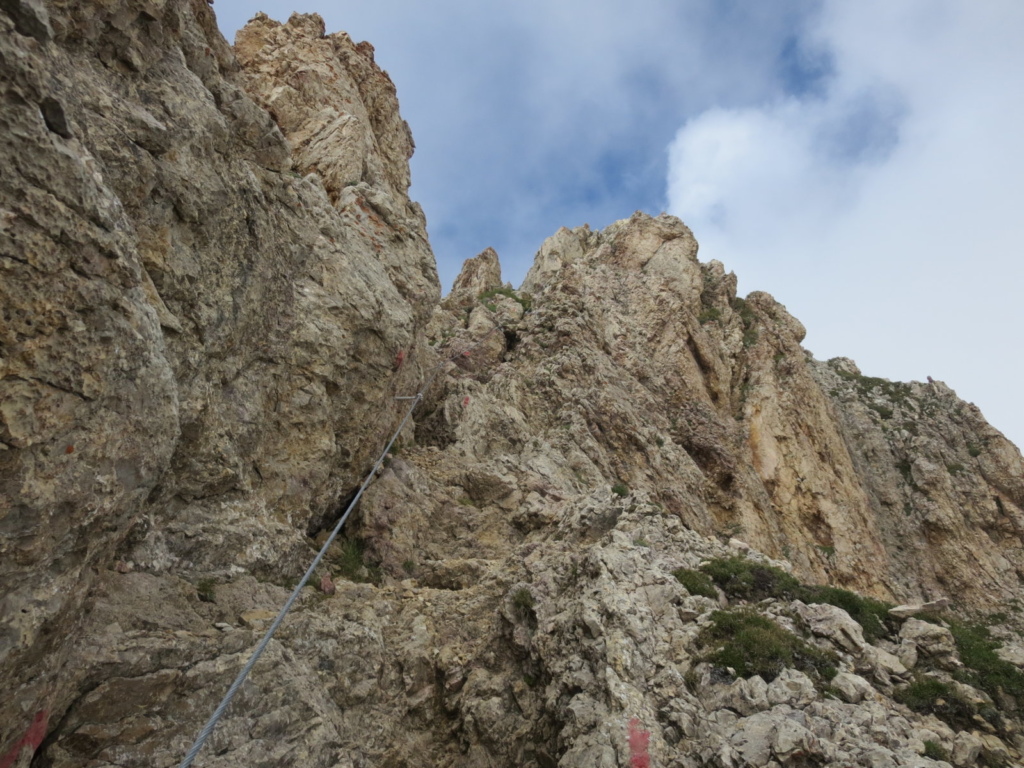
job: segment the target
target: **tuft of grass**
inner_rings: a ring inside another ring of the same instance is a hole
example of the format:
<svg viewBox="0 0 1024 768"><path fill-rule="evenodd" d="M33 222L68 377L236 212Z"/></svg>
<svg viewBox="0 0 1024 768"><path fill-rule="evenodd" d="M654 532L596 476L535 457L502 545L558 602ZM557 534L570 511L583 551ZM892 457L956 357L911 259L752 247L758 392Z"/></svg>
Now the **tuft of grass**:
<svg viewBox="0 0 1024 768"><path fill-rule="evenodd" d="M718 666L733 668L740 677L747 678L757 675L771 683L785 668L795 668L822 682L830 680L836 675L838 658L834 653L817 648L769 619L753 611L744 609L735 611L715 611L711 617L713 623L698 635L698 644L714 649L703 658Z"/></svg>
<svg viewBox="0 0 1024 768"><path fill-rule="evenodd" d="M208 603L215 603L215 593L216 581L211 578L205 578L199 580L196 585L197 595L200 601Z"/></svg>
<svg viewBox="0 0 1024 768"><path fill-rule="evenodd" d="M881 395L894 402L901 403L911 397L911 388L909 384L902 382L893 382L882 378L866 376L832 368L840 378L852 383L863 397L877 390Z"/></svg>
<svg viewBox="0 0 1024 768"><path fill-rule="evenodd" d="M944 761L949 762L950 758L949 752L938 743L930 740L924 740L924 756L937 761Z"/></svg>
<svg viewBox="0 0 1024 768"><path fill-rule="evenodd" d="M978 712L971 702L961 696L954 687L933 677L917 676L908 686L895 692L894 698L916 712L923 714L932 714L945 722L956 730L964 730L977 726L973 719Z"/></svg>
<svg viewBox="0 0 1024 768"><path fill-rule="evenodd" d="M878 413L882 420L890 420L893 416L893 410L886 406L876 403L869 403L868 408Z"/></svg>
<svg viewBox="0 0 1024 768"><path fill-rule="evenodd" d="M523 293L521 294L509 288L496 288L480 293L478 299L485 304L490 311L496 311L496 305L492 302L488 302L487 300L499 295L512 299L520 304L526 313L532 311L532 298L529 294Z"/></svg>
<svg viewBox="0 0 1024 768"><path fill-rule="evenodd" d="M978 457L982 452L981 448L976 444L972 443L968 443L967 446L968 454L972 457Z"/></svg>
<svg viewBox="0 0 1024 768"><path fill-rule="evenodd" d="M752 601L774 598L787 600L798 599L801 593L802 586L798 580L780 569L759 563L740 557L731 557L712 560L700 568L730 597Z"/></svg>
<svg viewBox="0 0 1024 768"><path fill-rule="evenodd" d="M530 590L526 587L521 587L514 592L512 596L512 603L514 608L524 617L529 617L533 615L535 604L534 598Z"/></svg>
<svg viewBox="0 0 1024 768"><path fill-rule="evenodd" d="M824 586L810 586L805 588L804 595L801 599L805 602L829 604L845 610L862 628L865 639L871 644L888 634L888 611L894 606L888 603L859 595L853 592L839 588Z"/></svg>
<svg viewBox="0 0 1024 768"><path fill-rule="evenodd" d="M629 496L630 491L629 487L625 484L620 482L612 487L612 493L621 497Z"/></svg>
<svg viewBox="0 0 1024 768"><path fill-rule="evenodd" d="M364 556L364 545L359 540L343 540L339 546L340 552L336 559L338 575L346 580L359 583L379 583L381 579L380 567L366 564Z"/></svg>
<svg viewBox="0 0 1024 768"><path fill-rule="evenodd" d="M714 599L718 599L718 594L710 577L702 571L681 568L672 572L673 575L686 590L692 595L697 595Z"/></svg>
<svg viewBox="0 0 1024 768"><path fill-rule="evenodd" d="M1024 674L1011 663L1003 660L995 653L1000 643L993 638L986 626L950 618L948 623L961 660L966 667L956 674L961 681L983 690L1011 714L1021 712L1024 704Z"/></svg>
<svg viewBox="0 0 1024 768"><path fill-rule="evenodd" d="M893 605L835 587L802 584L794 577L779 569L739 557L712 560L700 568L731 598L754 601L772 598L783 600L800 600L807 603L821 603L833 605L844 610L861 625L866 641L873 642L888 633L888 611Z"/></svg>
<svg viewBox="0 0 1024 768"><path fill-rule="evenodd" d="M703 310L698 316L698 322L703 325L709 322L718 321L721 316L721 311L716 308L712 307Z"/></svg>
<svg viewBox="0 0 1024 768"><path fill-rule="evenodd" d="M742 322L744 331L743 336L743 347L751 347L757 343L759 336L759 332L756 326L757 320L757 316L744 299L737 297L731 300L731 307L739 316Z"/></svg>

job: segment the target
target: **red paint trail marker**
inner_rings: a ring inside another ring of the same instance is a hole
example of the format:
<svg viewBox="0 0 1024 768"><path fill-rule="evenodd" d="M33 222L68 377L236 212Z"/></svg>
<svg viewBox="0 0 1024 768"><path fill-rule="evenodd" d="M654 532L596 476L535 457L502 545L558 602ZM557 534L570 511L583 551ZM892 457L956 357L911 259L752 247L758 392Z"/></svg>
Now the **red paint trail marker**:
<svg viewBox="0 0 1024 768"><path fill-rule="evenodd" d="M650 768L651 764L648 749L650 737L650 731L643 730L641 722L636 718L630 720L628 727L629 732L630 768Z"/></svg>
<svg viewBox="0 0 1024 768"><path fill-rule="evenodd" d="M11 768L24 747L29 747L33 753L37 750L45 737L48 724L48 710L40 710L36 714L32 723L22 737L7 754L0 757L0 768Z"/></svg>

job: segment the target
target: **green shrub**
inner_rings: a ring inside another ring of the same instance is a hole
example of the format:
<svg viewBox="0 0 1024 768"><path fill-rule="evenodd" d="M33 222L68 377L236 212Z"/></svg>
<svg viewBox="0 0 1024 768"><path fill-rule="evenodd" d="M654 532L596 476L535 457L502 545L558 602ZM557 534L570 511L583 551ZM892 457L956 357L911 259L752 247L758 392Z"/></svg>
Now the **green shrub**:
<svg viewBox="0 0 1024 768"><path fill-rule="evenodd" d="M381 579L380 567L366 564L364 556L364 545L359 540L342 540L339 547L339 553L334 559L339 576L349 581L361 583L379 583Z"/></svg>
<svg viewBox="0 0 1024 768"><path fill-rule="evenodd" d="M731 305L733 309L739 316L742 322L744 331L743 336L743 343L744 347L749 347L755 345L759 337L759 333L756 327L757 316L744 299L737 297L731 300Z"/></svg>
<svg viewBox="0 0 1024 768"><path fill-rule="evenodd" d="M981 448L977 445L972 443L968 443L967 448L968 452L971 457L978 457L982 452Z"/></svg>
<svg viewBox="0 0 1024 768"><path fill-rule="evenodd" d="M859 393L865 396L877 389L884 396L890 400L898 402L904 401L911 397L911 388L909 384L901 382L892 382L882 378L866 376L837 369L833 365L833 370L840 378L853 383Z"/></svg>
<svg viewBox="0 0 1024 768"><path fill-rule="evenodd" d="M916 712L924 714L933 714L957 730L961 730L976 727L973 718L979 711L952 686L932 677L918 676L906 687L895 692L894 698Z"/></svg>
<svg viewBox="0 0 1024 768"><path fill-rule="evenodd" d="M964 622L956 619L952 619L948 621L950 631L956 643L959 656L965 667L957 676L961 681L985 691L996 701L1004 704L1006 696L1012 697L1014 705L1011 710L1018 713L1024 700L1024 674L1011 663L999 658L995 650L1001 645L992 638L988 628L982 625Z"/></svg>
<svg viewBox="0 0 1024 768"><path fill-rule="evenodd" d="M721 312L719 309L711 307L703 310L698 316L698 322L702 325L709 322L718 321L721 316Z"/></svg>
<svg viewBox="0 0 1024 768"><path fill-rule="evenodd" d="M528 609L532 609L534 606L534 599L529 589L525 587L522 587L515 592L513 596L513 603L517 608Z"/></svg>
<svg viewBox="0 0 1024 768"><path fill-rule="evenodd" d="M785 668L795 668L820 681L830 681L836 674L837 655L817 648L765 617L751 610L733 611L716 611L711 615L712 625L704 629L698 637L698 644L714 649L703 658L717 666L733 668L740 677L747 678L757 675L771 683Z"/></svg>
<svg viewBox="0 0 1024 768"><path fill-rule="evenodd" d="M611 492L621 497L629 496L630 491L629 487L623 483L618 483L612 487Z"/></svg>
<svg viewBox="0 0 1024 768"><path fill-rule="evenodd" d="M937 761L944 761L948 762L950 758L949 752L938 743L930 740L924 740L924 756Z"/></svg>
<svg viewBox="0 0 1024 768"><path fill-rule="evenodd" d="M739 557L733 557L713 560L700 567L729 597L746 600L756 601L771 598L790 600L799 598L803 588L798 580L780 569Z"/></svg>
<svg viewBox="0 0 1024 768"><path fill-rule="evenodd" d="M870 403L867 407L879 414L880 418L884 420L888 420L892 418L893 414L893 410L886 406L875 403Z"/></svg>
<svg viewBox="0 0 1024 768"><path fill-rule="evenodd" d="M205 578L199 580L196 585L197 595L200 601L210 603L215 602L215 593L216 581L211 578Z"/></svg>
<svg viewBox="0 0 1024 768"><path fill-rule="evenodd" d="M829 604L843 609L861 626L866 640L871 643L887 634L889 617L888 612L893 606L887 603L859 595L844 589L826 586L809 586L804 589L804 594L801 598L804 602Z"/></svg>
<svg viewBox="0 0 1024 768"><path fill-rule="evenodd" d="M499 295L512 299L520 304L526 313L532 310L532 297L528 294L521 294L509 288L497 288L483 292L478 296L479 300L485 304L490 311L495 311L496 307L492 302L488 302L487 300Z"/></svg>
<svg viewBox="0 0 1024 768"><path fill-rule="evenodd" d="M525 618L529 618L533 617L534 613L535 600L530 590L526 587L521 587L514 592L512 596L512 602L513 606L519 614Z"/></svg>
<svg viewBox="0 0 1024 768"><path fill-rule="evenodd" d="M872 642L886 635L888 630L888 612L892 605L839 588L824 586L809 586L801 584L796 578L777 568L739 557L712 560L700 568L731 598L754 601L770 598L829 604L843 609L862 627L866 641Z"/></svg>
<svg viewBox="0 0 1024 768"><path fill-rule="evenodd" d="M705 573L700 571L681 568L673 571L673 575L691 595L697 595L717 599L718 594L710 577Z"/></svg>

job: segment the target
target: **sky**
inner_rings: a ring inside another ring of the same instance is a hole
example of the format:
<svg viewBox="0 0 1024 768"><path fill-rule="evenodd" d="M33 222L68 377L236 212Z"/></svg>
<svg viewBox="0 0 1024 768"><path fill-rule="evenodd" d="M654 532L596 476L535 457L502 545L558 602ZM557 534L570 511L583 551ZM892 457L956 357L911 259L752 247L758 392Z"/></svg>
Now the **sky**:
<svg viewBox="0 0 1024 768"><path fill-rule="evenodd" d="M767 290L809 329L804 345L820 359L851 357L866 375L901 380L941 379L980 408L992 424L1024 446L1024 409L1020 408L1024 319L1024 73L1024 4L1016 0L775 0L771 3L734 0L528 0L500 4L483 0L217 0L214 9L227 39L259 9L284 22L292 11L321 13L329 32L342 31L376 46L376 60L395 80L402 112L416 139L411 196L423 205L442 283L447 292L463 261L492 245L500 255L505 279L518 286L542 241L562 226L601 228L638 210L676 214L694 230L703 260L718 259L738 275L740 292Z"/></svg>

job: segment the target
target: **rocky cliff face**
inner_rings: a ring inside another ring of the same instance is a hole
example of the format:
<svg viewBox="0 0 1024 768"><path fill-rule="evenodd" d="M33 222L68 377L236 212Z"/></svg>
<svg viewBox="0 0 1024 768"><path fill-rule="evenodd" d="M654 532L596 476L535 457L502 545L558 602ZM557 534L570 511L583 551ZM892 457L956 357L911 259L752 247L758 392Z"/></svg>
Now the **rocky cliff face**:
<svg viewBox="0 0 1024 768"><path fill-rule="evenodd" d="M301 571L309 540L357 483L377 445L392 428L392 394L416 382L423 326L440 295L421 210L406 197L411 142L388 79L345 35L324 38L315 18L307 17L276 31L278 46L244 74L205 2L35 3L4 3L0 48L3 64L0 301L0 471L2 516L0 669L6 693L0 702L3 743L36 711L63 712L85 682L69 666L92 593L121 553L140 574L176 573L189 580L238 568L264 575ZM317 98L288 100L284 83L275 93L276 120L256 102L262 69L288 69L297 58L307 63L293 81L336 106L335 123L347 116L345 139L306 140L309 113L320 108ZM273 34L273 24L264 19L249 34Z"/></svg>
<svg viewBox="0 0 1024 768"><path fill-rule="evenodd" d="M639 215L598 232L562 229L543 245L521 290L505 287L494 251L472 258L442 302L420 208L407 197L412 139L370 45L325 32L320 17L298 15L282 25L260 14L227 46L205 1L74 3L9 0L1 4L0 150L0 562L0 767L36 755L34 766L176 765L312 556L312 551L398 424L400 400L430 380L421 408L321 570L337 590L309 587L201 756L197 765L450 766L638 766L646 749L656 765L935 765L944 752L958 765L1012 761L1024 745L1012 672L991 683L960 643L964 630L899 617L883 628L863 625L809 586L746 593L724 582L702 590L682 575L708 562L780 567L756 572L759 589L784 573L901 603L950 596L963 613L998 612L1011 661L1023 564L1024 466L1017 450L942 383L902 384L863 376L850 360L815 361L800 345L805 329L766 293L736 297L736 281L718 262L700 263L693 234L676 218ZM834 678L794 661L755 676L711 658L714 628L759 596L758 615L830 657ZM904 693L921 680L942 686L959 710L925 712Z"/></svg>

